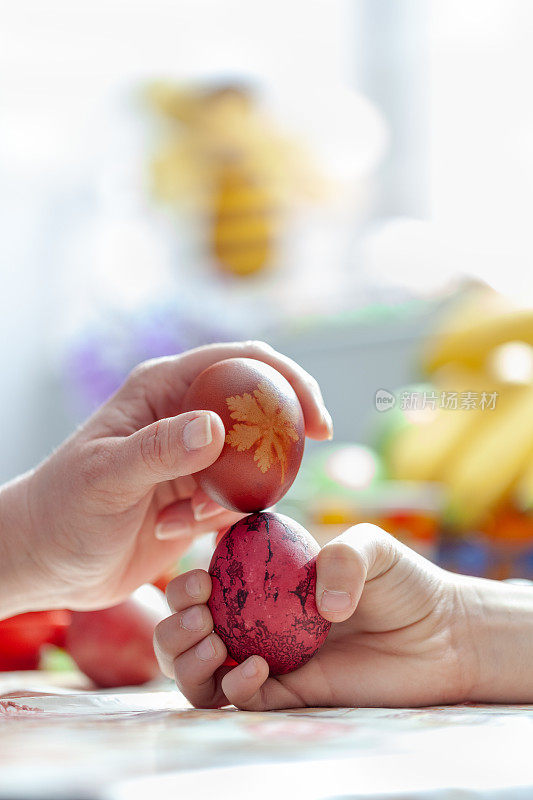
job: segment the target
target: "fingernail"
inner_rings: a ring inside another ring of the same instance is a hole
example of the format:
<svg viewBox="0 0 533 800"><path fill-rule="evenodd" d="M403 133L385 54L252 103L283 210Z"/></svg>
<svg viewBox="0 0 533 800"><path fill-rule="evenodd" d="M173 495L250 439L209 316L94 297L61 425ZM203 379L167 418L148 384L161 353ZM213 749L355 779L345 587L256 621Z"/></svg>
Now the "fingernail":
<svg viewBox="0 0 533 800"><path fill-rule="evenodd" d="M192 531L190 525L184 522L178 521L170 521L166 522L162 522L156 525L155 534L156 539L162 540L182 538L192 534Z"/></svg>
<svg viewBox="0 0 533 800"><path fill-rule="evenodd" d="M199 631L203 629L204 625L204 616L200 607L196 606L188 609L182 614L180 623L182 627L189 631Z"/></svg>
<svg viewBox="0 0 533 800"><path fill-rule="evenodd" d="M197 573L193 573L189 575L186 581L186 590L189 595L193 598L197 598L201 596L202 592L202 585L199 577Z"/></svg>
<svg viewBox="0 0 533 800"><path fill-rule="evenodd" d="M328 590L324 590L322 594L320 605L323 611L336 613L337 612L343 612L349 609L351 604L351 599L349 593L342 591Z"/></svg>
<svg viewBox="0 0 533 800"><path fill-rule="evenodd" d="M213 440L211 425L211 419L209 414L203 414L188 422L184 427L182 433L183 442L187 450L195 450L209 445Z"/></svg>
<svg viewBox="0 0 533 800"><path fill-rule="evenodd" d="M197 521L201 521L214 516L225 510L219 504L212 500L208 500L198 504L193 510L194 519Z"/></svg>
<svg viewBox="0 0 533 800"><path fill-rule="evenodd" d="M195 651L198 658L203 661L207 661L211 660L216 657L217 654L214 645L210 636L200 641L196 646Z"/></svg>
<svg viewBox="0 0 533 800"><path fill-rule="evenodd" d="M322 420L324 424L328 430L328 438L330 441L333 437L333 423L332 418L330 414L324 406L322 412Z"/></svg>
<svg viewBox="0 0 533 800"><path fill-rule="evenodd" d="M255 658L252 656L240 666L241 674L246 678L251 678L255 677L258 673L258 669L256 663Z"/></svg>

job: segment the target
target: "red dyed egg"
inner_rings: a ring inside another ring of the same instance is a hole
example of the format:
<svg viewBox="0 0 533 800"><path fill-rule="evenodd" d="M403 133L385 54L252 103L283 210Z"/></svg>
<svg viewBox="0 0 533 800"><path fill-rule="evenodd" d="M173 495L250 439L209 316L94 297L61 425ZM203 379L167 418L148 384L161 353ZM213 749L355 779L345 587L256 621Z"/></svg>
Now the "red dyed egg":
<svg viewBox="0 0 533 800"><path fill-rule="evenodd" d="M153 585L143 585L130 597L118 605L105 609L72 613L71 623L66 636L66 649L78 666L98 687L114 687L142 684L161 676L153 646L154 627L168 614L168 606L162 592Z"/></svg>
<svg viewBox="0 0 533 800"><path fill-rule="evenodd" d="M295 479L302 459L305 438L303 413L296 394L288 382L277 370L257 360L245 358L234 358L221 361L207 368L193 381L184 398L183 411L206 409L216 412L222 419L226 432L225 445L217 461L195 475L200 486L217 502L228 509L245 512L259 511L274 504L285 494Z"/></svg>
<svg viewBox="0 0 533 800"><path fill-rule="evenodd" d="M214 629L224 642L230 656L240 663L251 655L258 654L266 660L273 674L283 674L298 668L311 659L325 641L331 624L319 615L315 601L316 575L315 560L320 548L311 535L295 521L285 516L268 512L251 514L233 525L216 547L208 570L212 580L212 592L208 604L213 617Z"/></svg>

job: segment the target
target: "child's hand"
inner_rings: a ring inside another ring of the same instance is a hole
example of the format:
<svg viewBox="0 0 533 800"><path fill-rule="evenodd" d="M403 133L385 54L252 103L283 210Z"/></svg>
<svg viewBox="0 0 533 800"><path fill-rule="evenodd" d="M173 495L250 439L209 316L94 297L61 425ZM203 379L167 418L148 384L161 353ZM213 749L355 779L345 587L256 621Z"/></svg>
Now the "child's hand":
<svg viewBox="0 0 533 800"><path fill-rule="evenodd" d="M194 473L215 461L223 447L225 431L218 415L200 410L179 414L183 396L194 378L208 366L228 357L251 357L269 364L282 373L295 389L303 409L307 436L321 440L331 436L331 419L326 411L317 383L303 369L262 342L247 342L203 347L180 356L149 361L137 367L117 393L43 464L0 492L0 617L28 609L66 607L80 609L103 607L119 602L141 584L156 578L188 547L194 536L228 526L242 516L221 508L196 487Z"/></svg>
<svg viewBox="0 0 533 800"><path fill-rule="evenodd" d="M438 568L373 525L365 524L354 527L323 548L317 558L317 604L322 616L334 623L324 647L307 664L290 674L269 678L267 662L255 655L235 668L223 666L227 652L222 640L213 631L212 617L206 604L212 587L208 573L197 569L172 580L166 595L176 613L159 624L153 641L163 673L176 679L178 686L196 707L217 707L232 703L246 711L307 706L412 706L460 702L472 696L478 665L459 588L454 576Z"/></svg>

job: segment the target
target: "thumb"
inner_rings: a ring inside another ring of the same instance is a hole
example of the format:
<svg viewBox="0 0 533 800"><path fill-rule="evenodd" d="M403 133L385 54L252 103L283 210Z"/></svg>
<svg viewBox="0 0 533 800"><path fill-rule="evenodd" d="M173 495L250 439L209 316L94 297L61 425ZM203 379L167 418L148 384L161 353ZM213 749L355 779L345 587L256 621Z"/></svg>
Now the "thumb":
<svg viewBox="0 0 533 800"><path fill-rule="evenodd" d="M225 433L224 425L218 415L209 411L193 411L157 421L122 439L117 449L117 474L120 484L125 488L141 495L150 489L154 484L192 474L212 464L218 457L224 445Z"/></svg>
<svg viewBox="0 0 533 800"><path fill-rule="evenodd" d="M377 526L367 523L362 523L352 527L323 547L317 557L316 564L317 573L316 596L317 607L322 616L332 622L341 622L349 618L355 610L366 582L383 574L392 567L399 557L398 542L390 535Z"/></svg>

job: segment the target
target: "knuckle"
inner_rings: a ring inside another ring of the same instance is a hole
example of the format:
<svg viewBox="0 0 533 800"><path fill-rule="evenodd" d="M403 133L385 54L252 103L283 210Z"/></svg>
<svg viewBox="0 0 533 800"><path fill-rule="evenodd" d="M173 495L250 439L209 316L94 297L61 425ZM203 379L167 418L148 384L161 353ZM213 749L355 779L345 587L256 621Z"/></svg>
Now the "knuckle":
<svg viewBox="0 0 533 800"><path fill-rule="evenodd" d="M156 423L141 437L141 456L144 463L149 470L156 472L167 472L175 467L177 455L177 443L175 435L173 433L173 427L170 420L164 419Z"/></svg>
<svg viewBox="0 0 533 800"><path fill-rule="evenodd" d="M164 632L166 627L165 622L166 624L166 618L157 624L154 629L153 639L155 644L156 644L163 649L161 646L164 638Z"/></svg>
<svg viewBox="0 0 533 800"><path fill-rule="evenodd" d="M155 626L153 634L153 640L155 648L166 658L172 658L176 657L176 632L179 632L178 615L173 614L163 619Z"/></svg>
<svg viewBox="0 0 533 800"><path fill-rule="evenodd" d="M364 537L371 540L379 542L384 542L395 539L390 534L380 527L372 523L364 522L355 525L347 531L347 534L351 532L360 539Z"/></svg>
<svg viewBox="0 0 533 800"><path fill-rule="evenodd" d="M384 551L388 553L395 548L397 541L392 535L378 526L374 526L373 535L376 549Z"/></svg>
<svg viewBox="0 0 533 800"><path fill-rule="evenodd" d="M90 489L100 492L107 493L111 493L110 482L111 448L106 442L99 442L92 444L82 458L80 470L80 476L85 486Z"/></svg>
<svg viewBox="0 0 533 800"><path fill-rule="evenodd" d="M300 368L299 367L299 372L305 388L309 391L313 398L322 401L322 394L319 383L311 374Z"/></svg>
<svg viewBox="0 0 533 800"><path fill-rule="evenodd" d="M389 533L378 526L370 523L362 523L356 526L354 531L358 537L366 537L369 545L368 554L369 563L367 565L369 568L371 563L380 571L387 569L394 563L398 556L399 543L397 539Z"/></svg>
<svg viewBox="0 0 533 800"><path fill-rule="evenodd" d="M129 373L124 383L124 388L130 393L135 395L139 393L145 394L148 387L156 379L164 378L165 370L165 366L170 363L178 363L180 356L164 356L145 360L137 364Z"/></svg>
<svg viewBox="0 0 533 800"><path fill-rule="evenodd" d="M170 604L179 596L180 582L180 576L172 579L168 582L165 591L165 595L168 603Z"/></svg>
<svg viewBox="0 0 533 800"><path fill-rule="evenodd" d="M184 660L181 655L174 659L173 664L173 673L174 679L179 690L188 698L190 702L193 702L191 696L191 681L184 663Z"/></svg>
<svg viewBox="0 0 533 800"><path fill-rule="evenodd" d="M176 359L176 356L164 356L145 360L139 363L131 370L127 379L128 383L133 384L144 383L147 378L152 378L154 369Z"/></svg>
<svg viewBox="0 0 533 800"><path fill-rule="evenodd" d="M152 365L152 360L147 360L137 364L130 372L127 380L130 383L135 383L140 381L145 378L147 373L150 369Z"/></svg>
<svg viewBox="0 0 533 800"><path fill-rule="evenodd" d="M161 623L158 623L155 628L153 634L153 645L155 653L159 663L161 666L161 661L160 654L163 654L164 649L161 643L161 632L159 628Z"/></svg>
<svg viewBox="0 0 533 800"><path fill-rule="evenodd" d="M336 561L348 558L355 552L351 546L347 543L342 541L334 541L324 546L321 552L322 558L323 559Z"/></svg>
<svg viewBox="0 0 533 800"><path fill-rule="evenodd" d="M320 565L322 569L325 569L335 574L339 573L348 567L361 564L363 560L360 554L346 542L338 541L325 546L320 553Z"/></svg>
<svg viewBox="0 0 533 800"><path fill-rule="evenodd" d="M271 355L275 350L266 342L262 340L251 340L246 342L245 343L246 349L254 354L261 355Z"/></svg>
<svg viewBox="0 0 533 800"><path fill-rule="evenodd" d="M320 386L317 380L313 376L306 372L306 381L309 387L314 395L320 395L321 393Z"/></svg>

